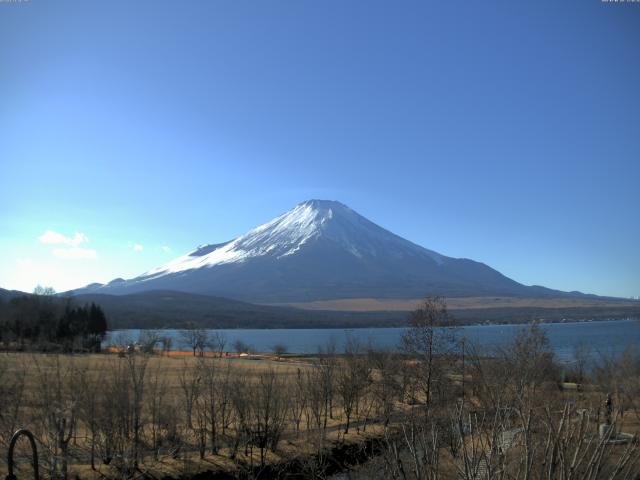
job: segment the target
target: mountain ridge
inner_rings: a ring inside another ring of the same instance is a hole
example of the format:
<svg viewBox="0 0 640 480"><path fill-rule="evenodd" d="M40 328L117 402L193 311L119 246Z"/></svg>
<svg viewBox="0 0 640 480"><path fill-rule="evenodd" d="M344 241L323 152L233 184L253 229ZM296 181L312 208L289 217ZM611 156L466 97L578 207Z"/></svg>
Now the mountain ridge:
<svg viewBox="0 0 640 480"><path fill-rule="evenodd" d="M107 284L72 291L78 293L124 294L152 290L170 290L223 297L256 303L293 302L365 297L382 298L411 298L433 295L453 297L499 295L544 297L585 295L578 292L563 292L539 286L525 286L482 263L470 259L449 257L411 242L377 225L340 202L329 200L308 200L297 205L292 209L228 242L202 245L190 252L132 279L112 281Z"/></svg>

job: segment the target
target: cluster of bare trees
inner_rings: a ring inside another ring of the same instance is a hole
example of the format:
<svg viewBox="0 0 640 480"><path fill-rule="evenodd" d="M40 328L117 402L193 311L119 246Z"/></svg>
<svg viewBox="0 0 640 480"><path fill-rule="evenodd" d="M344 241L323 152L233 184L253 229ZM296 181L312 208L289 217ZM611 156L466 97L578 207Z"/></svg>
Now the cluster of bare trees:
<svg viewBox="0 0 640 480"><path fill-rule="evenodd" d="M212 332L207 330L191 328L193 329L182 330L182 340L193 352L194 357L198 354L202 356L206 350L216 352L221 356L225 349L227 341L225 335L221 332L216 331Z"/></svg>
<svg viewBox="0 0 640 480"><path fill-rule="evenodd" d="M503 480L635 479L640 476L640 448L635 434L639 426L640 357L631 350L620 356L598 358L585 354L569 367L559 367L542 328L528 327L503 347L481 352L450 329L446 306L440 299L429 299L413 315L400 352L375 350L350 337L342 354L331 343L307 361L258 363L202 355L203 335L192 331L194 357L170 358L151 353L155 350L143 348L122 355L84 356L7 354L0 356L0 440L5 446L13 430L24 425L34 431L40 443L42 470L51 478L69 479L74 465L84 465L106 477L130 478L149 471L162 472L166 462L184 466L184 476L195 462L219 455L228 458L246 476L292 456L305 455L305 477L323 478L331 459L331 449L346 439L378 438L374 471L361 478ZM157 344L158 339L153 333L143 344ZM565 380L580 380L580 384L563 384ZM280 359L284 348L273 348Z"/></svg>
<svg viewBox="0 0 640 480"><path fill-rule="evenodd" d="M448 322L445 306L440 299L428 299L423 308L412 315L412 327L404 339L408 349L418 361L414 369L417 397L416 408L404 414L395 427L385 432L384 478L430 480L445 478L469 480L511 479L515 480L640 479L640 444L638 438L638 421L623 421L625 409L637 408L637 387L640 376L640 356L631 348L620 357L596 355L582 346L572 365L564 366L566 373L557 363L544 331L536 326L525 327L505 346L481 352L468 343L452 337L437 327ZM581 380L581 384L563 383L563 376Z"/></svg>
<svg viewBox="0 0 640 480"><path fill-rule="evenodd" d="M226 336L221 332L195 328L189 328L181 331L180 340L184 346L188 347L193 352L193 356L202 356L207 352L216 352L221 357L227 344ZM159 351L164 354L168 353L174 346L173 337L166 335L162 335L159 331L153 330L143 330L140 334L136 342L126 336L122 336L114 340L113 345L116 349L123 351L126 349L131 350L136 347L144 353L154 353Z"/></svg>
<svg viewBox="0 0 640 480"><path fill-rule="evenodd" d="M70 465L82 464L107 475L128 478L163 459L203 459L209 455L224 455L250 470L268 464L284 438L307 448L315 463L311 468L321 472L329 448L336 439L353 431L363 431L380 416L388 423L395 405L401 398L398 372L398 358L389 353L372 353L352 340L343 359L336 355L334 347L330 347L310 363L279 367L264 365L254 368L231 360L208 356L198 356L184 359L168 358L139 351L120 355L89 356L6 354L0 357L3 391L0 399L1 441L6 445L12 432L21 425L32 429L38 438L44 472L51 478L70 478Z"/></svg>

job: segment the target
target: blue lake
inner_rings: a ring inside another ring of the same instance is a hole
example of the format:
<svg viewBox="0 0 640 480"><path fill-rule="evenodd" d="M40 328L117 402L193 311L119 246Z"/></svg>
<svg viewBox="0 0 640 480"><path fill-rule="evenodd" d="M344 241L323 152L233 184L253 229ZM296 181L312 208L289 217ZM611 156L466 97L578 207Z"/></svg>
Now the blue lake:
<svg viewBox="0 0 640 480"><path fill-rule="evenodd" d="M233 350L234 341L240 340L249 345L257 352L269 352L275 344L285 345L289 353L316 353L319 348L333 341L340 352L349 337L356 338L363 344L370 344L378 348L393 349L398 347L405 328L363 328L357 329L227 329L215 330L225 335L227 342L226 350ZM640 347L640 320L623 320L544 324L540 325L546 332L553 349L560 360L571 361L576 346L583 344L589 346L593 355L616 355L632 344ZM458 336L463 336L481 350L487 350L508 343L523 325L476 325L460 327L456 330ZM114 343L123 344L124 340L133 341L138 339L142 330L111 330L103 343L107 345ZM173 349L182 350L189 349L182 339L181 330L160 330L159 334L173 338Z"/></svg>

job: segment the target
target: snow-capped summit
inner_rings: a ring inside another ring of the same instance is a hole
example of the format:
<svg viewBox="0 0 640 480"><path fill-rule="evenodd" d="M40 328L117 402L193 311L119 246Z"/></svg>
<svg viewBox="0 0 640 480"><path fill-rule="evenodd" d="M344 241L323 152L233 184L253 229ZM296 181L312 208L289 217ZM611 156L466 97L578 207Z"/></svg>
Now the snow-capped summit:
<svg viewBox="0 0 640 480"><path fill-rule="evenodd" d="M450 258L417 245L394 234L375 224L340 202L325 200L309 200L299 204L289 211L233 240L220 244L207 244L131 280L112 282L96 290L116 294L158 289L217 295L257 302L287 302L342 298L413 298L428 294L439 294L453 296L480 295L519 295L529 289L485 265L471 260Z"/></svg>
<svg viewBox="0 0 640 480"><path fill-rule="evenodd" d="M321 238L333 242L357 257L382 255L386 254L400 256L405 248L416 253L426 254L437 262L441 262L441 255L425 250L379 227L340 202L324 200L309 200L299 204L291 210L231 241L221 244L205 245L164 265L145 273L141 277L154 277L193 269L245 261L259 257L267 256L278 259L295 254L306 246Z"/></svg>

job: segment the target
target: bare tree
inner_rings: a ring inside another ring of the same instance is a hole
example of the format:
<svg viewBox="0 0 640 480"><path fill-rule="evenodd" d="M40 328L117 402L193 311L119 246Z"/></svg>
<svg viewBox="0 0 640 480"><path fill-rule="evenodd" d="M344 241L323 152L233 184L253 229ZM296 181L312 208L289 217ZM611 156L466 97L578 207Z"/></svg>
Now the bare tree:
<svg viewBox="0 0 640 480"><path fill-rule="evenodd" d="M141 440L141 434L143 427L142 411L145 391L145 377L148 360L148 356L144 355L133 354L126 357L129 376L129 384L131 395L132 429L133 431L133 451L132 456L133 468L137 469L140 456Z"/></svg>
<svg viewBox="0 0 640 480"><path fill-rule="evenodd" d="M296 372L295 380L289 384L290 400L290 412L294 426L295 424L296 437L299 433L303 414L308 411L307 406L307 391L305 385L305 377L301 369L299 367Z"/></svg>
<svg viewBox="0 0 640 480"><path fill-rule="evenodd" d="M208 335L207 331L202 329L192 328L193 329L182 330L181 335L182 340L193 352L193 356L196 356L198 353L202 356L206 347L209 343Z"/></svg>
<svg viewBox="0 0 640 480"><path fill-rule="evenodd" d="M146 399L149 422L149 427L150 443L153 453L154 459L158 461L159 455L159 449L163 436L161 432L167 428L163 416L163 412L168 408L167 397L168 388L166 375L164 373L162 364L158 363L154 368L150 369L148 382Z"/></svg>
<svg viewBox="0 0 640 480"><path fill-rule="evenodd" d="M109 466L116 455L124 456L128 437L130 404L128 382L125 366L122 358L110 359L101 373L101 387L96 399L96 422L97 426L96 449L100 455L104 464Z"/></svg>
<svg viewBox="0 0 640 480"><path fill-rule="evenodd" d="M43 443L47 450L49 471L52 478L60 477L64 480L68 479L69 444L74 435L79 407L79 390L74 381L74 369L70 357L64 357L68 365L64 365L59 354L51 357L33 357L33 362L36 367L39 388L36 406L39 415L38 422Z"/></svg>
<svg viewBox="0 0 640 480"><path fill-rule="evenodd" d="M418 387L422 392L425 404L429 407L433 400L434 388L440 388L444 380L443 362L438 362L438 356L441 357L450 352L453 342L452 332L443 328L451 325L452 321L448 314L446 303L442 297L427 297L419 308L411 313L409 319L409 327L403 338L403 344L406 352L417 360L412 369Z"/></svg>
<svg viewBox="0 0 640 480"><path fill-rule="evenodd" d="M260 463L263 467L265 463L265 449L275 451L285 425L289 405L289 401L283 379L272 368L259 374L256 383L252 389L252 442L260 449Z"/></svg>
<svg viewBox="0 0 640 480"><path fill-rule="evenodd" d="M160 338L160 343L162 351L163 354L166 355L170 352L173 344L173 340L172 337L165 335Z"/></svg>
<svg viewBox="0 0 640 480"><path fill-rule="evenodd" d="M242 443L245 447L245 455L247 455L251 437L251 415L252 401L249 380L244 372L238 372L238 374L233 376L230 383L230 397L234 412L234 434L230 457L234 460Z"/></svg>
<svg viewBox="0 0 640 480"><path fill-rule="evenodd" d="M392 435L386 430L383 457L385 463L385 478L408 480L408 479L423 480L440 480L440 457L439 452L441 445L437 429L434 423L426 424L410 414L409 418L402 425L398 435Z"/></svg>
<svg viewBox="0 0 640 480"><path fill-rule="evenodd" d="M514 429L505 424L506 417L497 410L490 414L470 414L465 418L464 410L460 409L454 422L461 442L461 459L458 465L458 478L466 480L490 480L496 478L520 480L536 479L551 480L619 480L636 478L640 462L640 445L637 438L626 437L623 446L618 446L622 440L615 438L616 427L610 428L600 437L592 435L589 430L590 417L583 409L579 411L572 404L564 403L559 410L548 408L533 410L530 416L530 429ZM613 424L617 426L617 416L613 416Z"/></svg>
<svg viewBox="0 0 640 480"><path fill-rule="evenodd" d="M286 354L288 350L287 346L281 343L279 343L272 346L272 350L278 359L279 360L282 356Z"/></svg>
<svg viewBox="0 0 640 480"><path fill-rule="evenodd" d="M234 342L233 347L236 352L236 353L240 354L245 353L249 353L253 350L252 347L243 341L239 339Z"/></svg>
<svg viewBox="0 0 640 480"><path fill-rule="evenodd" d="M219 331L214 331L209 337L209 345L213 352L218 352L218 356L222 357L224 352L227 341L226 337L224 333Z"/></svg>
<svg viewBox="0 0 640 480"><path fill-rule="evenodd" d="M37 285L34 289L33 294L37 296L44 297L54 297L56 294L56 290L51 287L46 287L39 285Z"/></svg>
<svg viewBox="0 0 640 480"><path fill-rule="evenodd" d="M308 442L314 447L316 460L309 465L311 469L309 473L315 475L316 469L321 467L326 462L325 444L326 446L328 407L329 409L328 391L329 387L328 383L329 379L333 382L332 374L327 374L325 366L322 362L318 361L304 372L304 392L306 399L306 407L305 411L307 428L307 434ZM333 384L330 388L333 390Z"/></svg>
<svg viewBox="0 0 640 480"><path fill-rule="evenodd" d="M199 366L200 374L199 374L202 379L202 394L205 405L205 415L207 423L207 428L210 441L211 454L218 454L220 435L225 433L229 418L229 397L230 379L232 374L231 365L227 362L221 366L220 361L212 360L200 362Z"/></svg>
<svg viewBox="0 0 640 480"><path fill-rule="evenodd" d="M398 360L393 352L369 349L368 358L373 377L371 384L371 393L375 401L375 406L378 414L383 420L383 426L388 426L394 411L395 404L401 397L402 392L401 381L401 376L402 364Z"/></svg>
<svg viewBox="0 0 640 480"><path fill-rule="evenodd" d="M140 334L137 342L142 352L148 354L153 354L157 345L161 343L161 337L159 333L153 330L143 330Z"/></svg>
<svg viewBox="0 0 640 480"><path fill-rule="evenodd" d="M195 437L198 451L200 459L204 459L206 452L208 434L209 416L209 411L210 407L206 393L206 387L204 384L202 376L202 367L199 366L196 370L199 379L199 383L195 391L193 407L193 415L192 430Z"/></svg>
<svg viewBox="0 0 640 480"><path fill-rule="evenodd" d="M99 397L101 393L102 382L98 373L89 371L85 369L78 369L76 372L76 379L80 393L79 400L79 417L89 432L90 452L90 463L92 471L96 469L95 459L96 457L96 449L99 432L99 414L98 409Z"/></svg>
<svg viewBox="0 0 640 480"><path fill-rule="evenodd" d="M353 411L358 412L360 401L370 381L371 370L370 365L359 344L355 339L349 339L345 348L344 360L337 370L337 390L342 400L342 405L346 420L344 433L348 434Z"/></svg>
<svg viewBox="0 0 640 480"><path fill-rule="evenodd" d="M337 366L337 349L335 341L332 338L327 344L319 348L318 357L315 363L319 376L320 387L322 391L323 397L325 404L324 413L323 428L326 430L328 418L333 418L333 405L335 390L335 381Z"/></svg>
<svg viewBox="0 0 640 480"><path fill-rule="evenodd" d="M194 407L197 398L200 394L201 380L200 373L197 368L193 368L189 363L185 361L182 366L179 377L179 383L182 394L184 409L184 413L185 417L184 421L187 428L192 430L194 427L193 421L194 411Z"/></svg>

